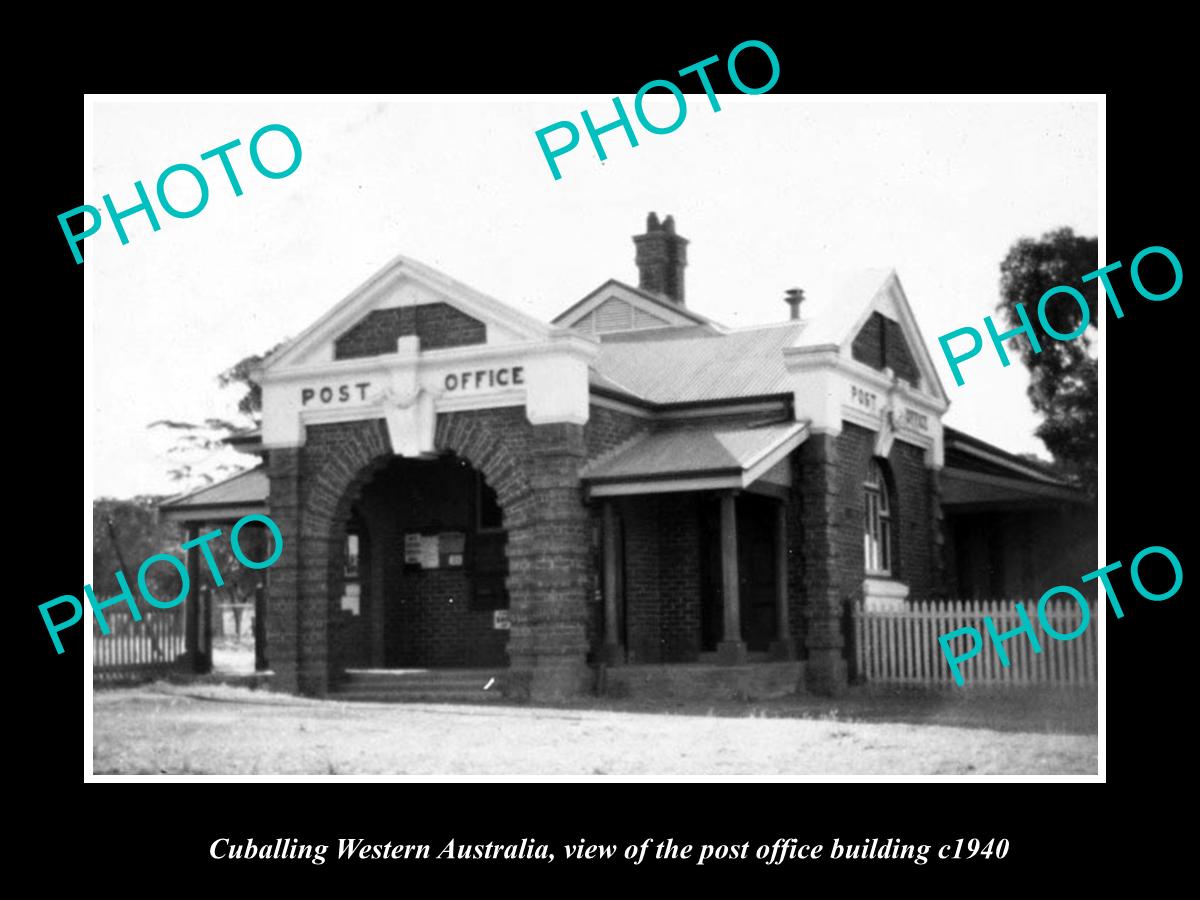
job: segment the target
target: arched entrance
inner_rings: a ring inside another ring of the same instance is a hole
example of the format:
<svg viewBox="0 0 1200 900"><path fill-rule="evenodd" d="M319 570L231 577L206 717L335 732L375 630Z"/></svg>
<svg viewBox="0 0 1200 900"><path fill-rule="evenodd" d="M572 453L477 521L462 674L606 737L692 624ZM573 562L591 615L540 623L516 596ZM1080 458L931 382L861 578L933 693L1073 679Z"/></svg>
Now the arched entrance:
<svg viewBox="0 0 1200 900"><path fill-rule="evenodd" d="M510 627L506 647L510 670L506 679L511 693L547 698L584 691L591 680L586 664L585 599L591 563L587 516L582 501L578 471L585 456L582 426L567 424L531 425L523 408L517 406L437 414L434 446L437 456L452 454L478 473L494 491L503 526ZM384 419L306 425L303 446L270 451L271 515L290 539L274 569L270 630L274 684L282 689L323 696L337 675L345 644L334 625L354 600L346 595L347 530L358 523L355 506L370 483L397 459ZM382 652L385 661L389 652L385 614Z"/></svg>
<svg viewBox="0 0 1200 900"><path fill-rule="evenodd" d="M330 556L330 660L335 679L341 670L363 668L506 668L509 618L507 531L497 494L480 471L459 455L447 452L432 460L385 456L369 465L366 479L356 479L339 510L349 509L335 534Z"/></svg>

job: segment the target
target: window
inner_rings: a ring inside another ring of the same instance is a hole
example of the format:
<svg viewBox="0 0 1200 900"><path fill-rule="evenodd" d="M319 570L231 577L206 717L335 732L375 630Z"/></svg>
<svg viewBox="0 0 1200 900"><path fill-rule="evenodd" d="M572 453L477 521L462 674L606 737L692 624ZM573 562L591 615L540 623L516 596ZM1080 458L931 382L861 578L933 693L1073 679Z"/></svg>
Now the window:
<svg viewBox="0 0 1200 900"><path fill-rule="evenodd" d="M892 571L891 512L888 488L882 465L873 458L869 464L867 478L864 484L864 551L865 569L868 574L890 575Z"/></svg>

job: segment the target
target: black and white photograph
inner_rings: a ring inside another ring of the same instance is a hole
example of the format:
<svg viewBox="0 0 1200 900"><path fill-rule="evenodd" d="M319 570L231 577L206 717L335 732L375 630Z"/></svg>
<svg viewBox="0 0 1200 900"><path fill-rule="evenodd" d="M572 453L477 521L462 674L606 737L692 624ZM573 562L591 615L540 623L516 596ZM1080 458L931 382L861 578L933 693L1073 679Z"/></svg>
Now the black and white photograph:
<svg viewBox="0 0 1200 900"><path fill-rule="evenodd" d="M62 222L64 256L83 256L92 369L85 385L85 489L91 508L89 595L45 609L47 644L83 629L89 670L90 780L190 780L203 776L602 780L833 780L1005 776L1098 780L1100 623L1109 604L1100 585L1100 324L1115 322L1100 282L1103 175L1102 96L870 97L751 93L729 83L723 61L713 96L690 81L629 96L107 96L90 96L86 206ZM1170 289L1171 259L1158 253L1140 263L1146 291ZM1169 589L1169 560L1146 558L1145 582L1155 590ZM1124 304L1138 303L1126 261L1111 277ZM1038 305L1058 285L1075 292Z"/></svg>

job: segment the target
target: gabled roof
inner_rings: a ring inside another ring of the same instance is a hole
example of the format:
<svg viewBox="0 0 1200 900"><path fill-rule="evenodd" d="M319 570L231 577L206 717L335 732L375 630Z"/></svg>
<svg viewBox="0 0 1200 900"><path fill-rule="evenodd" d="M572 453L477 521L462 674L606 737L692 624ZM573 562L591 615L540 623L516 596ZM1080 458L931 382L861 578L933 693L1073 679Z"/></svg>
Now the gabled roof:
<svg viewBox="0 0 1200 900"><path fill-rule="evenodd" d="M836 347L848 354L850 345L873 313L878 312L897 321L900 325L919 371L930 392L947 404L949 400L896 271L889 268L863 268L843 278L829 291L819 291L802 306L802 317L805 327L796 345L800 350Z"/></svg>
<svg viewBox="0 0 1200 900"><path fill-rule="evenodd" d="M333 339L364 315L380 297L406 277L423 285L457 308L486 322L499 323L525 340L546 340L555 329L543 322L444 274L437 269L403 255L398 255L300 334L279 348L261 363L259 370L264 373L289 360L301 358L316 346Z"/></svg>
<svg viewBox="0 0 1200 900"><path fill-rule="evenodd" d="M691 403L772 395L791 391L784 356L831 349L850 359L852 342L870 317L877 312L899 323L927 391L948 405L948 400L897 275L893 269L874 268L858 271L829 291L817 291L802 308L802 319L740 329L729 329L668 300L611 279L554 320L565 325L580 322L619 289L626 300L635 294L641 302L675 315L673 324L662 327L645 327L599 334L601 351L592 366L592 385L652 404Z"/></svg>
<svg viewBox="0 0 1200 900"><path fill-rule="evenodd" d="M623 294L626 299L635 298L650 306L658 314L666 317L670 325L690 323L711 326L718 329L723 328L718 323L680 304L675 303L665 297L627 284L616 279L611 278L605 282L552 320L552 324L564 327L572 327L615 292L619 296Z"/></svg>

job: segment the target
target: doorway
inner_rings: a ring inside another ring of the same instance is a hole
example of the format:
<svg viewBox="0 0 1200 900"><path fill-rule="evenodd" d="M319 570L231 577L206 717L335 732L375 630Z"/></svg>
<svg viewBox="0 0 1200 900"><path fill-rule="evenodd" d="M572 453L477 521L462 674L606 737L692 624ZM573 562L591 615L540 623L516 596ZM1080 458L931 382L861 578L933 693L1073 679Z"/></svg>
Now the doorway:
<svg viewBox="0 0 1200 900"><path fill-rule="evenodd" d="M376 472L357 497L342 536L344 569L334 581L334 644L338 665L344 668L491 668L507 666L508 612L506 532L496 495L481 474L460 457L447 453L431 460L396 457Z"/></svg>

